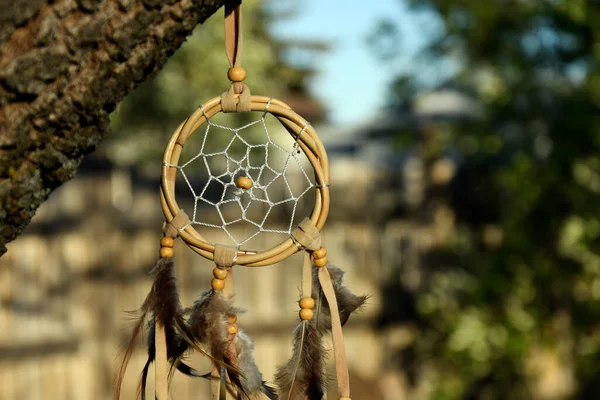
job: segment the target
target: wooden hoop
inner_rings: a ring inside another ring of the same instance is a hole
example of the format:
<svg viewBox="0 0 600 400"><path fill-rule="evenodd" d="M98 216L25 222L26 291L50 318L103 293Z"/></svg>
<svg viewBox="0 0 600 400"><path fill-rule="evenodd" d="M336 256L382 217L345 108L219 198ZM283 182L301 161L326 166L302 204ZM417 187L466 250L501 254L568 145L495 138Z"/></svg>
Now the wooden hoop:
<svg viewBox="0 0 600 400"><path fill-rule="evenodd" d="M266 112L276 117L298 144L311 163L315 172L316 190L316 201L310 218L320 232L323 227L328 215L330 202L329 191L329 165L327 155L323 145L316 131L307 121L297 114L286 104L281 101L263 96L252 96L251 111L257 111ZM222 111L221 98L215 97L204 104L176 129L165 150L163 161L160 192L161 204L166 219L169 223L180 210L175 198L175 181L178 162L184 145L188 138L211 117ZM250 253L243 251L239 252L234 264L252 267L271 265L287 258L300 250L296 243L290 237L271 249L256 253ZM197 253L210 260L214 260L215 246L202 237L192 224L183 229L179 235L189 247Z"/></svg>

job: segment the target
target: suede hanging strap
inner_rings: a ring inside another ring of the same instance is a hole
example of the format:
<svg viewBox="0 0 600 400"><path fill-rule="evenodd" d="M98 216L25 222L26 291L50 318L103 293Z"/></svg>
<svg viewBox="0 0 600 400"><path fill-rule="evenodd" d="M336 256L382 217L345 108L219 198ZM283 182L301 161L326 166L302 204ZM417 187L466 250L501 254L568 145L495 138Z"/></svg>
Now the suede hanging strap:
<svg viewBox="0 0 600 400"><path fill-rule="evenodd" d="M189 218L185 212L181 208L169 223L165 223L163 230L165 236L170 237L174 239L179 235L179 231L183 229L188 226L190 222Z"/></svg>
<svg viewBox="0 0 600 400"><path fill-rule="evenodd" d="M168 365L167 354L166 337L164 325L156 318L155 323L155 396L157 400L168 400L168 374L169 369Z"/></svg>
<svg viewBox="0 0 600 400"><path fill-rule="evenodd" d="M237 248L219 244L215 244L214 261L217 267L228 271L225 279L225 284L221 294L230 299L233 295L233 274L232 267L235 261L237 254ZM222 367L213 366L211 390L213 400L226 400L228 396L228 382L226 370ZM229 342L228 351L235 354L235 334L229 336Z"/></svg>
<svg viewBox="0 0 600 400"><path fill-rule="evenodd" d="M314 224L309 218L305 218L291 234L292 239L301 247L307 250L313 251L318 250L321 246L321 239L320 232Z"/></svg>
<svg viewBox="0 0 600 400"><path fill-rule="evenodd" d="M350 391L349 376L343 338L342 328L337 301L333 286L329 272L326 266L318 269L318 277L324 294L329 305L332 322L332 339L334 350L334 356L335 362L337 383L339 393L342 399L350 399Z"/></svg>
<svg viewBox="0 0 600 400"><path fill-rule="evenodd" d="M321 237L319 231L311 220L306 218L292 231L291 235L292 239L300 246L307 251L305 252L302 279L302 298L312 297L312 264L309 251L315 251L321 247Z"/></svg>
<svg viewBox="0 0 600 400"><path fill-rule="evenodd" d="M211 400L220 400L220 393L221 393L220 389L221 385L220 378L221 375L219 366L214 365L212 366L211 375L211 383L210 388Z"/></svg>
<svg viewBox="0 0 600 400"><path fill-rule="evenodd" d="M228 272L225 278L225 285L223 289L223 294L227 297L231 297L233 294L233 274L232 267L235 261L237 254L237 249L234 247L216 244L214 254L214 261L217 267L221 269L226 269Z"/></svg>
<svg viewBox="0 0 600 400"><path fill-rule="evenodd" d="M231 67L241 67L242 43L242 39L240 30L241 28L241 0L233 0L226 3L224 8L225 10L225 36L227 56Z"/></svg>
<svg viewBox="0 0 600 400"><path fill-rule="evenodd" d="M155 396L157 400L168 400L168 384L169 368L167 354L166 336L164 323L155 317L155 335L154 339L155 347ZM169 237L174 239L179 235L179 231L186 227L189 222L189 218L183 210L179 210L172 220L164 225L163 230L165 237Z"/></svg>
<svg viewBox="0 0 600 400"><path fill-rule="evenodd" d="M232 82L231 87L221 95L221 105L224 112L246 112L251 110L251 94L249 88L242 82L245 78L245 72L241 67L242 52L241 11L241 0L230 0L225 5L225 32L226 52L231 67L228 74L229 78Z"/></svg>
<svg viewBox="0 0 600 400"><path fill-rule="evenodd" d="M324 294L329 305L332 321L332 334L338 390L342 399L350 399L349 377L343 337L342 327L337 300L329 272L326 266L318 268L318 278ZM292 238L303 247L306 249L314 251L321 247L321 239L320 232L311 220L306 217L292 233ZM305 279L304 282L308 282L308 270L305 258L305 263L303 275ZM303 295L309 291L308 286L303 282Z"/></svg>
<svg viewBox="0 0 600 400"><path fill-rule="evenodd" d="M235 247L218 244L216 244L214 254L214 261L217 267L224 269L230 269L233 265L235 261L237 254L237 250Z"/></svg>
<svg viewBox="0 0 600 400"><path fill-rule="evenodd" d="M309 252L305 252L304 259L302 278L302 298L310 298L312 295L313 283L312 264Z"/></svg>

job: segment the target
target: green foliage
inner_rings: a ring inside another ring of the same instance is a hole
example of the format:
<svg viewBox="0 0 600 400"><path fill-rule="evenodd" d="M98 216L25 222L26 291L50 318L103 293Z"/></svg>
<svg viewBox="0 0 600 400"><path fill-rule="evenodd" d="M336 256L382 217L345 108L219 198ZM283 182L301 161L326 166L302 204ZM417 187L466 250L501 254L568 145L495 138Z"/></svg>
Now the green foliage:
<svg viewBox="0 0 600 400"><path fill-rule="evenodd" d="M218 12L202 25L198 26L191 37L186 42L170 59L162 71L141 85L124 100L112 116L113 135L106 149L115 162L126 164L137 164L150 161L156 166L156 160L160 160L166 142L179 123L195 110L198 105L220 94L229 88L227 73L229 66L225 51L223 19L222 12ZM297 48L299 44L278 41L270 35L269 28L273 20L285 16L270 7L268 2L254 1L244 3L243 34L244 47L243 66L247 72L246 82L254 95L278 96L295 94L307 97L306 91L307 79L313 75L312 69L295 67L285 60L285 52L291 48ZM245 114L232 116L231 126L241 125L253 117ZM303 44L307 51L324 51L323 43ZM317 108L317 103L310 99Z"/></svg>
<svg viewBox="0 0 600 400"><path fill-rule="evenodd" d="M427 281L414 293L419 334L414 345L400 353L401 360L410 351L419 367L433 368L431 399L484 398L488 399L531 398L539 395L538 375L552 373L555 362L562 373L555 398L600 398L599 372L600 340L600 215L598 211L600 184L600 3L586 0L523 1L477 0L410 0L415 16L427 16L432 21L442 21L443 30L426 47L420 60L428 60L436 68L453 65L452 85L474 94L484 104L484 116L478 122L453 124L449 136L428 138L424 147L436 149L426 159L445 156L449 151L459 152L464 159L446 198L457 215L457 230L454 242L427 255ZM390 100L399 107L407 107L406 96L445 82L425 79L423 65L419 64L398 79ZM498 244L485 239L491 229L501 234Z"/></svg>

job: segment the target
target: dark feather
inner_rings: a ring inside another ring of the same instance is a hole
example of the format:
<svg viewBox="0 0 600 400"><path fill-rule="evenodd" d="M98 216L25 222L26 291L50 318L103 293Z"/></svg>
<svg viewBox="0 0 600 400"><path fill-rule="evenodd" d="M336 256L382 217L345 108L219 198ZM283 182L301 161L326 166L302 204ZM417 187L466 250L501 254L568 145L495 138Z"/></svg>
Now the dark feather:
<svg viewBox="0 0 600 400"><path fill-rule="evenodd" d="M322 335L316 328L315 324L307 321L302 321L296 328L295 333L293 355L291 359L284 365L278 368L275 379L279 395L276 399L283 400L291 399L294 400L322 400L326 384L326 379L324 368L326 353L322 343Z"/></svg>
<svg viewBox="0 0 600 400"><path fill-rule="evenodd" d="M368 297L367 295L359 296L352 293L348 288L343 285L343 281L344 271L331 265L327 265L327 269L330 274L335 294L338 304L339 313L342 326L347 322L351 314L363 307ZM318 275L318 268L313 265L313 291L312 295L316 302L315 316L314 320L320 332L324 333L331 330L331 314L330 309L319 282Z"/></svg>
<svg viewBox="0 0 600 400"><path fill-rule="evenodd" d="M277 400L278 397L277 397L275 388L274 388L270 386L264 381L262 383L262 392L268 399L273 400Z"/></svg>
<svg viewBox="0 0 600 400"><path fill-rule="evenodd" d="M138 391L137 398L141 398L141 400L145 400L146 396L145 395L145 390L149 368L151 364L151 360L149 358L143 369L140 381L138 387Z"/></svg>
<svg viewBox="0 0 600 400"><path fill-rule="evenodd" d="M207 347L216 365L225 367L231 384L236 388L241 395L248 396L241 381L242 377L240 370L236 365L236 360L233 354L229 350L230 343L230 338L227 332L227 316L231 314L239 314L240 310L234 307L231 301L224 296L221 291L211 289L203 294L196 300L189 313L188 324L190 333L194 341Z"/></svg>
<svg viewBox="0 0 600 400"><path fill-rule="evenodd" d="M267 396L271 400L277 400L277 397L275 393L275 389L271 387L264 381L261 382L262 389L262 393ZM196 376L210 381L215 379L210 372L203 375ZM234 396L234 388L232 384L228 384L228 392ZM238 396L238 400L243 397ZM262 397L257 397L257 399L262 399Z"/></svg>
<svg viewBox="0 0 600 400"><path fill-rule="evenodd" d="M174 368L186 375L192 377L202 377L199 372L182 361L184 355L190 348L189 344L179 335L173 325L165 326L165 336L167 339L167 358L171 366L170 376ZM148 359L143 372L142 378L138 391L142 393L142 400L145 398L146 377L150 364L155 361L155 318L151 318L148 324L148 334L147 345Z"/></svg>
<svg viewBox="0 0 600 400"><path fill-rule="evenodd" d="M174 265L171 259L167 259L161 258L152 271L156 273L156 277L151 290L144 301L139 311L139 316L132 333L131 338L125 352L115 380L115 388L114 399L120 399L120 394L123 378L129 361L135 347L136 340L142 330L143 325L147 315L150 312L154 312L158 300L156 294L157 289L164 285L167 289L170 285L164 282L165 278L169 275L168 272L169 267Z"/></svg>
<svg viewBox="0 0 600 400"><path fill-rule="evenodd" d="M181 361L179 361L177 365L177 370L179 371L183 374L192 377L200 378L204 376L199 373L199 372L185 363Z"/></svg>
<svg viewBox="0 0 600 400"><path fill-rule="evenodd" d="M273 393L273 389L266 385L262 379L262 375L255 362L253 355L254 346L249 336L240 328L235 336L235 344L237 359L236 364L240 371L243 371L244 375L240 380L243 389L241 393L246 393L250 399L255 398L259 399L261 393L265 395L272 400L276 400L275 394ZM245 399L241 394L238 399Z"/></svg>
<svg viewBox="0 0 600 400"><path fill-rule="evenodd" d="M141 331L143 326L144 319L147 313L147 310L141 309L142 314L139 319L136 323L132 332L131 338L125 351L119 368L117 374L115 378L114 387L114 399L119 400L123 380L128 363L132 355L133 351L135 347L135 342Z"/></svg>
<svg viewBox="0 0 600 400"><path fill-rule="evenodd" d="M119 400L122 382L126 368L135 346L135 342L141 331L144 322L148 314L152 314L148 329L148 360L143 372L142 379L146 376L150 365L154 360L155 356L154 333L154 322L157 318L165 328L165 334L167 349L167 357L171 363L178 363L186 350L192 345L197 347L190 338L191 335L183 319L183 310L179 298L175 273L175 266L172 258L161 258L152 271L155 275L155 279L151 289L140 309L138 321L135 326L128 346L125 352L115 383L115 399ZM143 394L145 387L145 378L139 388Z"/></svg>

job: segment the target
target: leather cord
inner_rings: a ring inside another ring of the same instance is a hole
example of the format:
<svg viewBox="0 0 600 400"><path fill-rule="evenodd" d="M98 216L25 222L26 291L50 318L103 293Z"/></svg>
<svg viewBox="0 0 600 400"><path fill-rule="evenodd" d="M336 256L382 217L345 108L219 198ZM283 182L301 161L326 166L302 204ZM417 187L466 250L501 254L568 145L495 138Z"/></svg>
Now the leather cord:
<svg viewBox="0 0 600 400"><path fill-rule="evenodd" d="M227 57L232 68L241 68L242 51L243 47L241 27L242 27L241 0L231 0L225 4L225 40ZM251 94L249 88L241 81L233 81L229 90L228 90L221 95L221 105L224 112L244 112L251 111Z"/></svg>
<svg viewBox="0 0 600 400"><path fill-rule="evenodd" d="M235 247L218 244L215 245L214 259L215 263L218 268L227 270L228 272L225 278L225 284L221 294L230 299L233 295L233 272L232 267L235 261L237 254L237 250ZM228 396L228 385L229 381L225 369L221 367L213 367L212 376L213 380L211 385L212 395L212 399L225 400ZM235 343L236 335L231 333L228 338L229 342L228 351L234 355L233 359L235 359L236 347Z"/></svg>
<svg viewBox="0 0 600 400"><path fill-rule="evenodd" d="M225 10L225 36L227 56L231 67L241 67L242 47L241 24L241 0L233 0L226 3L224 8Z"/></svg>
<svg viewBox="0 0 600 400"><path fill-rule="evenodd" d="M166 336L164 324L159 320L155 318L155 336L154 340L155 346L155 396L157 400L168 400L169 372L169 368L167 354ZM164 236L174 238L178 237L179 231L189 224L189 218L183 210L180 210L173 218L170 222L166 223L163 228Z"/></svg>
<svg viewBox="0 0 600 400"><path fill-rule="evenodd" d="M303 248L307 250L313 251L318 250L321 246L321 239L320 232L314 224L309 218L305 218L291 234L293 240Z"/></svg>
<svg viewBox="0 0 600 400"><path fill-rule="evenodd" d="M159 320L155 320L155 394L156 400L168 400L168 366L165 329L163 324Z"/></svg>
<svg viewBox="0 0 600 400"><path fill-rule="evenodd" d="M187 226L190 222L189 218L185 212L181 208L179 211L173 218L170 222L166 223L163 229L164 235L168 237L174 238L178 237L179 231Z"/></svg>
<svg viewBox="0 0 600 400"><path fill-rule="evenodd" d="M342 328L337 301L329 272L326 267L321 267L318 271L319 280L325 296L329 305L332 321L332 337L338 389L339 393L342 398L350 398L350 393L349 376L343 338Z"/></svg>

